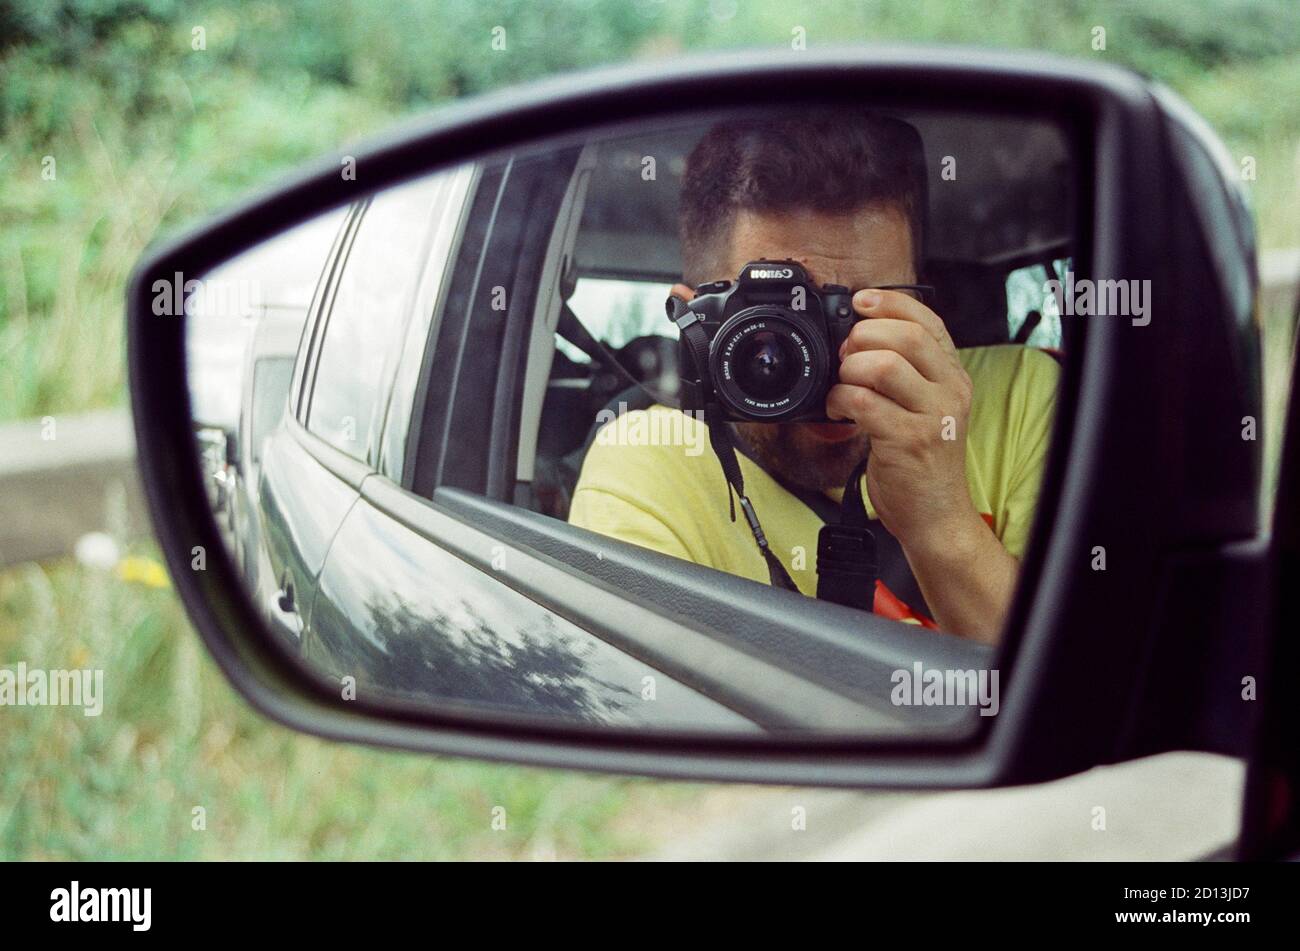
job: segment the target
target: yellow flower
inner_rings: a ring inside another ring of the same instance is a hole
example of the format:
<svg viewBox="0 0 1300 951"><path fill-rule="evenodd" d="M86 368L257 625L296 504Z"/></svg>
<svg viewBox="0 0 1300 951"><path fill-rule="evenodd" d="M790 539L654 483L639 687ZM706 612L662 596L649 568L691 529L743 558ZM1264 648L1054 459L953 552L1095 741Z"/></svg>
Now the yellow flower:
<svg viewBox="0 0 1300 951"><path fill-rule="evenodd" d="M170 582L165 569L159 562L149 558L137 556L129 556L122 559L116 567L116 573L123 581L138 583L151 587L162 589L170 587Z"/></svg>

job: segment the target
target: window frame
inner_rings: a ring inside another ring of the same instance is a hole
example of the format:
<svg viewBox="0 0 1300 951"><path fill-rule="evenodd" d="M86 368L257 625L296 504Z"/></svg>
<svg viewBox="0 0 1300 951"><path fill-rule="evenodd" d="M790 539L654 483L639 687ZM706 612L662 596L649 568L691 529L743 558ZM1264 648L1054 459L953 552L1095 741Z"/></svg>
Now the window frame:
<svg viewBox="0 0 1300 951"><path fill-rule="evenodd" d="M335 446L309 426L313 406L322 349L333 319L339 286L348 268L357 238L377 195L373 194L353 203L333 255L326 268L325 284L318 291L320 301L313 300L314 312L309 311L308 324L304 334L305 349L299 348L303 367L297 386L291 383L291 395L298 394L298 405L294 408L293 417L304 433L363 464L370 471L376 471L380 464L378 452L382 444L397 372L383 383L372 408L371 417L366 423L366 442L363 455L358 458ZM435 268L432 258L435 225L442 220L443 200L450 189L452 169L444 169L429 175L441 176L437 191L429 200L429 206L422 225L419 252L421 258L414 283L403 300L396 339L404 341L423 301L419 291L425 287L429 272ZM400 362L403 349L391 342L385 354L385 368L395 367ZM419 182L421 177L391 185L395 188Z"/></svg>
<svg viewBox="0 0 1300 951"><path fill-rule="evenodd" d="M467 220L451 281L447 283L435 332L428 337L410 426L416 448L404 468L402 486L422 500L431 499L436 488L448 484L508 501L513 492L523 389L523 368L546 249L555 225L554 215L537 212L538 202L558 208L570 181L567 175L561 188L553 169L576 164L580 149L573 148L533 163L524 156L483 163L476 192L466 207ZM492 352L493 342L479 331L492 328L492 321L499 320L500 356L485 374L469 362L479 353ZM527 211L508 233L498 228L499 217L511 209L502 203L520 203ZM463 431L479 431L483 420L488 422L489 438L470 445L459 436ZM499 286L506 291L506 311L490 311L492 288ZM473 389L461 388L462 377L471 381Z"/></svg>
<svg viewBox="0 0 1300 951"><path fill-rule="evenodd" d="M325 311L337 277L340 272L339 267L349 245L361 202L353 202L347 206L344 218L332 244L308 308L290 387L288 414L296 421L301 422L304 400L309 399L308 387L313 353L316 346L321 316Z"/></svg>
<svg viewBox="0 0 1300 951"><path fill-rule="evenodd" d="M379 446L374 465L376 471L403 486L407 485L406 474L418 450L419 427L413 426L414 408L422 401L422 370L432 342L437 336L449 300L451 279L457 269L474 200L483 170L478 162L445 171L444 195L430 225L428 246L425 250L426 262L415 292L412 308L394 370L394 379L386 401L379 433ZM398 401L399 394L405 393L410 376L411 399ZM400 449L394 443L399 437Z"/></svg>

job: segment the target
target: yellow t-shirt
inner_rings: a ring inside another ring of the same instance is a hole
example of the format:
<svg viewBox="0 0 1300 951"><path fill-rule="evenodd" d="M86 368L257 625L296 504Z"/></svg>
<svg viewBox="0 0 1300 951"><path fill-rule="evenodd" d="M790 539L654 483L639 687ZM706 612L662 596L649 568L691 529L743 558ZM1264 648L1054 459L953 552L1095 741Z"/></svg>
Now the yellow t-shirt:
<svg viewBox="0 0 1300 951"><path fill-rule="evenodd" d="M618 416L601 428L585 459L570 507L569 523L705 566L764 583L769 581L768 569L742 516L731 522L725 481L703 423L672 408L657 405ZM1017 344L959 349L959 358L973 382L973 394L968 426L966 472L972 500L1009 553L1021 558L1032 523L1050 433L1059 366L1050 355ZM739 455L745 486L772 547L803 594L815 597L817 537L823 523L816 514L747 457ZM877 517L868 499L868 516ZM842 489L827 495L839 499Z"/></svg>

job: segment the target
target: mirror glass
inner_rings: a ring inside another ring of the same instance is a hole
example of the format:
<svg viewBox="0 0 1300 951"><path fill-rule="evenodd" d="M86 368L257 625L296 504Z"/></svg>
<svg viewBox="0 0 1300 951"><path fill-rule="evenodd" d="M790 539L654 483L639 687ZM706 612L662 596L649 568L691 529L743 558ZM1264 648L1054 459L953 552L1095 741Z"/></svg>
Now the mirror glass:
<svg viewBox="0 0 1300 951"><path fill-rule="evenodd" d="M165 294L185 309L193 428L215 520L271 637L341 695L471 716L713 734L887 735L960 732L999 712L1004 623L1034 526L1063 360L1073 331L1058 305L1079 244L1074 140L1051 116L815 108L697 115L609 127L430 172L299 225Z"/></svg>

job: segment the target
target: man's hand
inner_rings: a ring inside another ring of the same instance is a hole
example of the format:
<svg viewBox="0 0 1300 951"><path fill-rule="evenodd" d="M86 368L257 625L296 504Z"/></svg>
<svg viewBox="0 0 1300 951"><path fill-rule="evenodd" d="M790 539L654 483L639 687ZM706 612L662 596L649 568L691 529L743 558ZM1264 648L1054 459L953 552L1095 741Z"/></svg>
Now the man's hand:
<svg viewBox="0 0 1300 951"><path fill-rule="evenodd" d="M1013 593L1018 564L996 538L971 501L965 470L967 426L974 389L942 320L926 306L903 292L867 290L854 294L853 306L860 317L841 349L840 381L827 395L827 415L851 420L872 439L866 480L869 496L882 523L900 542L941 628L987 640L996 639Z"/></svg>
<svg viewBox="0 0 1300 951"><path fill-rule="evenodd" d="M901 292L863 290L854 295L853 306L860 317L841 349L840 382L828 392L827 415L852 420L871 437L871 454L867 472L867 487L879 517L891 533L919 548L932 548L951 535L953 528L978 517L971 502L965 473L965 448L973 384L958 359L956 349L941 319L922 303Z"/></svg>

